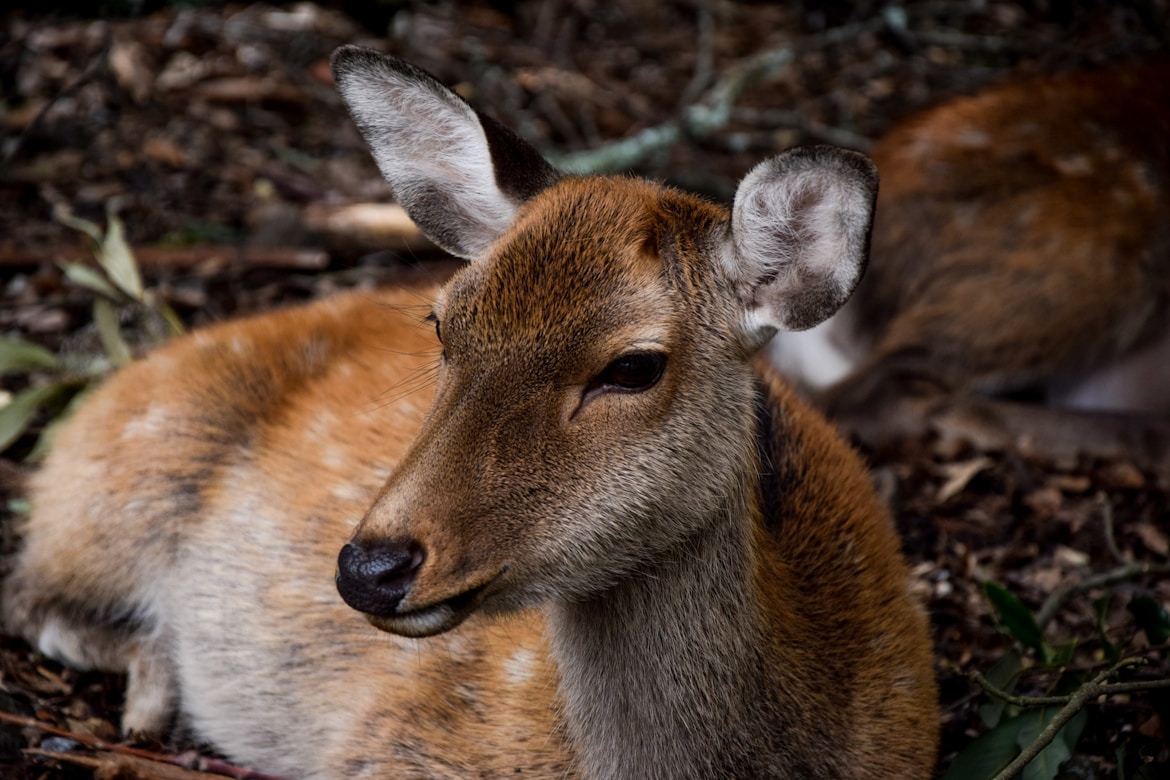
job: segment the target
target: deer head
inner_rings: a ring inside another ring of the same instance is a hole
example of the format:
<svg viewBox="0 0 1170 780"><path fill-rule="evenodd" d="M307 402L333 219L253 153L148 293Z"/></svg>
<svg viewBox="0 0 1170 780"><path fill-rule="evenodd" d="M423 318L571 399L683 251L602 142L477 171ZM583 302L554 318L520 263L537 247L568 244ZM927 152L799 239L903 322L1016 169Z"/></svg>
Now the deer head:
<svg viewBox="0 0 1170 780"><path fill-rule="evenodd" d="M778 329L809 329L843 305L863 272L877 177L873 165L862 155L819 147L791 151L760 164L743 179L731 210L661 186L630 178L561 176L532 147L412 65L365 50L346 46L332 60L337 84L380 169L411 216L437 244L470 262L442 290L431 315L442 347L434 405L419 437L339 556L338 587L344 599L382 629L418 637L449 630L478 608L493 613L552 600L580 600L602 592L650 561L678 554L681 545L745 505L756 465L754 430L755 390L750 358Z"/></svg>

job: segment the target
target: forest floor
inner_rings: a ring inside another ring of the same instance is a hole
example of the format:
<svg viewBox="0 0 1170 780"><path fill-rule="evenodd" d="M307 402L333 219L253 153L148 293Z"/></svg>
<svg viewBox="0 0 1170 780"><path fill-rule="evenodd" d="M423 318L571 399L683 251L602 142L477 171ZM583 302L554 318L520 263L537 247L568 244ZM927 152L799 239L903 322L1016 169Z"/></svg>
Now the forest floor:
<svg viewBox="0 0 1170 780"><path fill-rule="evenodd" d="M751 164L797 143L833 143L864 150L893 122L922 107L1018 74L1053 73L1149 56L1170 49L1170 5L1162 0L1021 4L991 0L910 0L887 9L877 1L785 4L569 0L453 3L403 2L196 6L98 19L21 10L0 15L0 336L25 338L74 359L99 352L93 290L61 270L90 256L84 235L53 215L64 211L101 225L116 211L138 256L146 286L190 327L356 287L380 284L443 255L417 236L336 225L348 205L392 200L332 87L327 56L343 42L375 46L417 63L560 160L682 117L760 52L788 50L792 59L768 79L746 86L726 124L616 165L726 201ZM1128 460L1050 462L1026 451L990 452L923 438L868 455L879 487L891 503L934 631L943 728L940 773L996 719L995 706L971 675L1020 666L1014 691L1028 696L1063 692L1124 656L1146 661L1124 680L1170 678L1170 661L1155 612L1170 603L1170 577L1134 576L1136 566L1163 567L1170 556L1170 486ZM85 748L86 735L117 742L122 680L61 668L13 637L0 637L0 709L56 728L0 725L0 775L16 779L116 776L107 751ZM1063 777L1170 777L1170 695L1164 690L1093 698ZM10 550L12 521L24 508L21 487L43 416L0 457L0 527ZM46 376L42 374L0 377L0 406ZM134 352L149 348L137 313L127 306L119 315ZM1034 613L1059 592L1034 638L1012 604ZM1115 582L1081 589L1094 575L1121 571ZM159 754L184 752L190 744L145 745ZM122 776L163 776L122 768Z"/></svg>

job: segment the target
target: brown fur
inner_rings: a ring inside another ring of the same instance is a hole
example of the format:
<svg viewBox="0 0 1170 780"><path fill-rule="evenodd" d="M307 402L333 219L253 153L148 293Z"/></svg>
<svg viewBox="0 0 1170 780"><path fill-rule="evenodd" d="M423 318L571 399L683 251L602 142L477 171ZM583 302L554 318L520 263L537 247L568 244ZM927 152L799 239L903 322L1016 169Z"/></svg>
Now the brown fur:
<svg viewBox="0 0 1170 780"><path fill-rule="evenodd" d="M910 417L946 419L991 442L1014 438L1056 450L1139 455L1170 465L1170 368L1131 384L1130 395L1104 403L1103 409L1156 415L1129 420L1104 414L1066 414L977 401L973 394L1025 393L1061 407L1061 390L1170 336L1170 66L1166 62L1015 82L949 102L897 126L871 153L882 175L869 270L843 319L848 323L846 338L868 354L853 374L828 395L831 413L867 438L878 442L908 422L896 414L896 400L910 394L929 396ZM938 392L969 397L946 402Z"/></svg>
<svg viewBox="0 0 1170 780"><path fill-rule="evenodd" d="M636 180L566 178L530 196L501 236L452 231L454 246L491 246L443 286L358 293L207 329L160 350L108 380L61 432L30 493L33 511L3 599L5 625L68 663L131 672L124 726L131 731L164 729L172 714L236 760L293 777L647 777L914 778L931 774L938 729L929 638L889 519L852 451L769 370L751 365L759 331L749 329L740 291L767 298L745 267L733 279L723 272L729 212L689 196ZM411 545L420 552L404 596L360 613L344 605L334 585L339 549L356 545ZM340 65L377 87L348 94L359 102L379 93L384 76L408 94L401 104L450 113L444 126L478 154L475 117L414 70L363 51L347 50ZM855 160L816 179L831 153L781 159L775 189L791 188L781 172L795 167L839 208L864 222L870 203L833 183L868 179ZM596 384L616 358L649 348L666 355L662 378L635 391ZM431 170L401 163L390 141L379 158L392 173ZM443 351L422 315L433 296ZM490 182L479 182L474 198L500 205ZM452 194L417 188L429 210ZM475 230L477 212L463 201L457 210ZM766 171L753 193L769 195Z"/></svg>

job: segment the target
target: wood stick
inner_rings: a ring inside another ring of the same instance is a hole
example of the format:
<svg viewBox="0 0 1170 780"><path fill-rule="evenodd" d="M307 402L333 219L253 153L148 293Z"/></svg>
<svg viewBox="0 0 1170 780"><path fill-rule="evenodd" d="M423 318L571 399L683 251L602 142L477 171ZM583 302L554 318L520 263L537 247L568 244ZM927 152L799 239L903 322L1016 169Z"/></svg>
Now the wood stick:
<svg viewBox="0 0 1170 780"><path fill-rule="evenodd" d="M172 765L201 773L203 777L211 776L227 777L236 780L282 780L281 778L234 765L224 760L202 756L191 752L180 754L163 754L122 744L108 742L92 735L74 732L36 719L0 710L0 722L5 722L24 728L34 729L50 735L65 738L87 747L145 761ZM42 753L56 757L62 754L50 754L47 750Z"/></svg>
<svg viewBox="0 0 1170 780"><path fill-rule="evenodd" d="M131 247L140 267L146 268L192 268L205 263L218 261L228 265L306 270L319 270L328 266L329 255L322 250L298 248L243 247L209 244L188 247L174 248L146 246ZM84 246L58 246L31 248L0 244L0 268L35 267L47 262L74 262L89 263L93 261L93 254Z"/></svg>

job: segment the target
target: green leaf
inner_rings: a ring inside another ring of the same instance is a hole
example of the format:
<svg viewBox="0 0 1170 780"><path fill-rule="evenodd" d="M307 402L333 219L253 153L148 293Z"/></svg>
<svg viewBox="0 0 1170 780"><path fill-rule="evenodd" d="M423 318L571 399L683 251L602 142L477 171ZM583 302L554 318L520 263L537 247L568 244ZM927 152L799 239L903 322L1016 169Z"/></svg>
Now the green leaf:
<svg viewBox="0 0 1170 780"><path fill-rule="evenodd" d="M31 513L31 507L27 499L23 498L10 498L6 503L6 510L14 515L26 517Z"/></svg>
<svg viewBox="0 0 1170 780"><path fill-rule="evenodd" d="M123 300L117 289L96 271L88 266L77 263L63 263L59 264L68 279L77 284L112 300Z"/></svg>
<svg viewBox="0 0 1170 780"><path fill-rule="evenodd" d="M1079 739L1087 720L1087 711L1081 710L1059 730L1050 744L1046 747L1025 767L1020 776L1021 780L1054 780L1061 765L1071 757L1076 743ZM1019 718L1025 723L1019 734L1019 745L1021 749L1030 745L1049 724L1059 711L1060 707L1049 707L1022 714Z"/></svg>
<svg viewBox="0 0 1170 780"><path fill-rule="evenodd" d="M1044 642L1042 632L1032 613L1017 597L1001 586L992 582L984 582L984 590L999 616L1000 622L1021 645L1035 650L1043 660L1048 660L1048 649Z"/></svg>
<svg viewBox="0 0 1170 780"><path fill-rule="evenodd" d="M941 780L987 780L995 775L1019 754L1019 734L1024 725L1018 717L1005 720L973 741L957 755Z"/></svg>
<svg viewBox="0 0 1170 780"><path fill-rule="evenodd" d="M981 735L960 752L941 780L986 780L993 777L1018 756L1023 748L1031 744L1059 711L1058 706L1029 711L1003 721L996 727ZM1020 776L1021 780L1053 780L1061 764L1070 757L1087 721L1087 713L1081 710L1058 732L1052 743L1043 750L1025 768Z"/></svg>
<svg viewBox="0 0 1170 780"><path fill-rule="evenodd" d="M30 388L16 394L8 404L0 409L0 452L4 451L10 446L24 433L34 420L38 411L53 402L69 389L70 383L65 382Z"/></svg>
<svg viewBox="0 0 1170 780"><path fill-rule="evenodd" d="M1133 615L1138 625L1144 632L1152 645L1163 645L1170 639L1170 615L1162 604L1157 600L1147 595L1139 595L1132 598L1127 606L1128 611Z"/></svg>
<svg viewBox="0 0 1170 780"><path fill-rule="evenodd" d="M1018 650L1013 647L1001 656L985 675L987 681L1000 690L1010 693L1014 687L1015 680L1022 666L1022 658ZM999 698L989 696L989 701L978 708L979 714L986 728L993 728L998 725L1003 716L1006 706L1006 702Z"/></svg>
<svg viewBox="0 0 1170 780"><path fill-rule="evenodd" d="M1078 641L1074 639L1049 648L1051 655L1049 662L1056 667L1061 667L1066 666L1071 663L1076 650L1079 646Z"/></svg>
<svg viewBox="0 0 1170 780"><path fill-rule="evenodd" d="M129 364L133 358L129 348L121 334L117 312L114 307L109 301L99 298L94 301L93 313L94 321L101 342L105 351L113 363L119 367Z"/></svg>
<svg viewBox="0 0 1170 780"><path fill-rule="evenodd" d="M1106 624L1109 606L1111 601L1111 595L1107 594L1093 600L1092 604L1096 618L1096 627L1099 640L1106 658L1110 663L1114 663L1120 659L1120 650L1113 644L1108 635L1108 628Z"/></svg>
<svg viewBox="0 0 1170 780"><path fill-rule="evenodd" d="M165 301L156 301L155 308L159 313L167 324L171 336L177 336L184 334L184 327L181 320L172 307L168 305Z"/></svg>
<svg viewBox="0 0 1170 780"><path fill-rule="evenodd" d="M30 371L39 368L56 368L58 364L57 357L50 351L38 345L20 339L10 338L0 338L0 375Z"/></svg>
<svg viewBox="0 0 1170 780"><path fill-rule="evenodd" d="M33 447L23 460L27 463L36 463L41 461L47 454L59 429L72 415L90 393L94 386L82 380L71 383L69 390L74 393L62 410L50 421L46 424Z"/></svg>
<svg viewBox="0 0 1170 780"><path fill-rule="evenodd" d="M100 248L97 257L99 263L116 286L134 300L139 301L143 300L144 288L135 258L125 238L124 225L112 209L107 209L108 226L104 240L100 244Z"/></svg>
<svg viewBox="0 0 1170 780"><path fill-rule="evenodd" d="M1156 780L1154 773L1156 771L1152 763L1143 763L1137 770L1132 780Z"/></svg>

